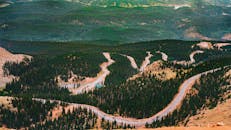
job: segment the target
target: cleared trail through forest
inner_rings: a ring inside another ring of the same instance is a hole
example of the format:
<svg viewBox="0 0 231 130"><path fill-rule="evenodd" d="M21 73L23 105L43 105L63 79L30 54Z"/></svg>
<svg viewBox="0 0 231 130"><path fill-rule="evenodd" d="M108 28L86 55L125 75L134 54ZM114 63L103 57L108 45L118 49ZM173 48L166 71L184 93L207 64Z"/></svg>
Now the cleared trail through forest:
<svg viewBox="0 0 231 130"><path fill-rule="evenodd" d="M128 55L120 54L120 55L125 57L129 60L132 67L132 68L137 69L138 69L138 66L134 58Z"/></svg>
<svg viewBox="0 0 231 130"><path fill-rule="evenodd" d="M162 59L163 61L167 61L168 59L168 55L166 53L158 51L156 51L157 54L161 54L162 55Z"/></svg>
<svg viewBox="0 0 231 130"><path fill-rule="evenodd" d="M131 56L123 54L120 54L120 55L125 57L130 61L131 67L140 71L143 72L146 67L151 63L150 58L154 56L150 53L152 52L147 51L146 53L148 54L143 61L140 67L140 69L138 66L134 58Z"/></svg>
<svg viewBox="0 0 231 130"><path fill-rule="evenodd" d="M149 124L164 117L170 113L171 113L180 106L186 95L188 91L189 90L190 90L198 78L199 79L202 75L206 75L206 74L215 72L220 70L224 67L221 67L219 68L213 69L196 75L184 81L180 86L178 92L170 103L162 110L156 114L148 118L141 119L129 118L118 116L114 116L106 113L102 111L98 108L94 106L83 104L72 103L64 102L76 108L84 108L93 112L99 117L111 122L116 121L117 123L124 124L130 124L130 125L138 127L143 126L147 123L149 123ZM63 101L55 100L50 100L34 98L33 100L41 101L45 103L47 101L55 102L59 102L61 103ZM227 66L224 66L227 67L231 66L231 65Z"/></svg>
<svg viewBox="0 0 231 130"><path fill-rule="evenodd" d="M145 52L148 54L145 58L145 59L142 64L140 68L140 71L143 72L145 68L146 68L149 63L150 65L151 60L150 62L150 58L154 55L150 54L152 53L148 51L149 52Z"/></svg>

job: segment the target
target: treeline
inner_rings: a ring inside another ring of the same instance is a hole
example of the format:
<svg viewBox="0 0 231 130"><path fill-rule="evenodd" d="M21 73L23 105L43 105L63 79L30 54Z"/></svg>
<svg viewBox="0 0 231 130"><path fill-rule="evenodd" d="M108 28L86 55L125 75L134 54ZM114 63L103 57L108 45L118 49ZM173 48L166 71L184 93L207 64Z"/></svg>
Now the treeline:
<svg viewBox="0 0 231 130"><path fill-rule="evenodd" d="M115 121L111 122L107 121L103 118L101 121L101 128L109 130L116 129L134 129L135 127L136 126L132 126L128 124L129 125L125 124L119 124Z"/></svg>
<svg viewBox="0 0 231 130"><path fill-rule="evenodd" d="M97 128L97 116L93 113L92 112L85 109L77 108L72 111L65 112L65 111L63 108L62 114L58 119L50 120L45 121L45 123L39 123L29 128L29 129L38 130L47 130L51 129L56 130L69 130L74 129L78 130L89 129Z"/></svg>
<svg viewBox="0 0 231 130"><path fill-rule="evenodd" d="M32 124L34 124L38 122L40 122L46 119L49 110L50 111L56 104L54 103L50 103L48 102L44 104L41 102L34 101L30 99L24 99L26 98L20 99L15 98L15 99L12 100L12 105L14 109L12 110L8 109L4 106L0 106L0 126L5 126L8 128L13 128L18 129L28 127Z"/></svg>
<svg viewBox="0 0 231 130"><path fill-rule="evenodd" d="M63 108L62 113L57 119L49 120L45 120L44 123L37 123L28 128L32 130L45 130L49 129L64 130L77 129L75 130L94 129L108 129L106 130L113 129L120 129L135 128L135 127L130 125L124 124L120 124L115 121L111 122L107 121L103 118L102 119L98 118L96 114L93 113L93 112L86 109L78 108L74 108L73 111L65 111L65 108ZM53 113L50 113L50 117L52 114Z"/></svg>
<svg viewBox="0 0 231 130"><path fill-rule="evenodd" d="M171 114L161 119L156 121L151 124L146 124L146 127L151 128L153 128L165 126L175 126L181 124L187 125L188 119L190 117L197 114L199 110L207 108L211 109L215 107L219 102L225 101L224 97L224 93L229 90L231 89L228 82L227 83L227 79L223 77L225 72L229 69L223 69L223 70L210 74L204 75L200 78L199 83L196 83L183 101L182 105L181 105L180 109L176 110ZM230 78L231 78L231 77L227 77Z"/></svg>

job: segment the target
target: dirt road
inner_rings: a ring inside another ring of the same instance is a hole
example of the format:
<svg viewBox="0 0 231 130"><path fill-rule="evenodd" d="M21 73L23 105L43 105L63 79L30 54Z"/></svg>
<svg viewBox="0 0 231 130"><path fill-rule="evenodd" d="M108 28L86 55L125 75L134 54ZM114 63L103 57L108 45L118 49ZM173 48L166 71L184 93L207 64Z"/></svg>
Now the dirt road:
<svg viewBox="0 0 231 130"><path fill-rule="evenodd" d="M91 79L91 81L90 79L88 83L88 81L84 81L84 84L81 84L80 87L76 88L75 89L75 84L69 85L68 88L71 89L72 93L75 94L79 94L90 91L94 90L97 85L104 85L105 80L106 78L110 73L110 71L108 69L109 66L115 62L115 61L111 59L110 53L104 52L103 54L104 56L108 61L101 64L100 66L101 70L96 77ZM87 78L86 80L88 80Z"/></svg>

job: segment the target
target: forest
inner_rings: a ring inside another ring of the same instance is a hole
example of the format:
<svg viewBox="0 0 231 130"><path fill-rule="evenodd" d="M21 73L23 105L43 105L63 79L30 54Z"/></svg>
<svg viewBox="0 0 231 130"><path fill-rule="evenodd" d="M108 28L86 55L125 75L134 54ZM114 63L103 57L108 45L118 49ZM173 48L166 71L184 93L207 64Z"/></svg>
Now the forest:
<svg viewBox="0 0 231 130"><path fill-rule="evenodd" d="M20 99L16 98L12 100L12 104L13 108L16 108L16 110L12 110L8 109L3 106L0 106L0 117L1 115L0 122L0 126L5 126L9 128L15 128L17 129L29 127L33 124L44 121L46 119L48 111L49 111L54 107L57 105L54 103L50 103L48 102L44 104L41 102L33 101L32 99L24 98Z"/></svg>
<svg viewBox="0 0 231 130"><path fill-rule="evenodd" d="M88 129L97 128L97 116L93 113L84 109L78 108L80 109L74 109L71 113L70 111L66 112L63 109L62 114L62 115L57 119L45 121L46 122L42 124L40 123L35 125L29 128L30 129L37 130L46 129L61 130L63 129L68 130L72 129L79 130Z"/></svg>

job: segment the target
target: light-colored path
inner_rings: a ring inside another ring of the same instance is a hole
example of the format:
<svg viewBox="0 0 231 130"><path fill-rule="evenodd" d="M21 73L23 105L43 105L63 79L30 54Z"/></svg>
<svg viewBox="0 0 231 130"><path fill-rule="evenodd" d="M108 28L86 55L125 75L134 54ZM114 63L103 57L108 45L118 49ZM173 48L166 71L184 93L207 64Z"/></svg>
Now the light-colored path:
<svg viewBox="0 0 231 130"><path fill-rule="evenodd" d="M166 53L158 51L155 52L162 55L162 59L163 61L167 61L168 59L168 55Z"/></svg>
<svg viewBox="0 0 231 130"><path fill-rule="evenodd" d="M60 87L65 87L69 89L73 94L80 94L82 93L91 91L95 89L97 85L104 85L104 84L106 77L110 74L110 70L109 72L108 67L114 63L115 61L111 59L110 53L106 52L103 53L104 56L108 61L101 64L100 66L101 70L97 75L95 78L87 78L83 81L80 84L79 82L80 86L76 88L77 84L73 83L74 84L66 84L63 86Z"/></svg>
<svg viewBox="0 0 231 130"><path fill-rule="evenodd" d="M138 66L134 58L130 56L122 54L119 55L126 57L130 62L132 67L132 68L137 69L138 69Z"/></svg>
<svg viewBox="0 0 231 130"><path fill-rule="evenodd" d="M150 62L150 58L154 55L150 54L152 53L148 51L145 53L149 54L145 57L145 59L142 64L140 68L140 71L143 72L145 68L146 68L149 63L150 65L151 60Z"/></svg>
<svg viewBox="0 0 231 130"><path fill-rule="evenodd" d="M175 64L186 65L190 65L196 62L194 58L194 57L196 54L200 54L204 53L204 51L198 50L193 52L192 52L189 57L190 57L190 61L184 61L186 60L182 61L175 61L177 60L173 61Z"/></svg>
<svg viewBox="0 0 231 130"><path fill-rule="evenodd" d="M219 48L217 49L222 50L222 47L229 46L231 46L231 43L217 43L212 46Z"/></svg>
<svg viewBox="0 0 231 130"><path fill-rule="evenodd" d="M151 123L154 121L158 120L172 112L180 106L186 95L188 91L189 91L196 81L198 79L203 75L207 75L206 74L215 72L219 70L221 70L221 68L217 68L217 69L210 70L196 75L184 81L180 86L178 92L173 99L163 110L152 116L148 118L141 119L127 118L119 116L114 116L106 113L102 111L98 108L93 106L83 104L71 103L67 103L70 105L77 108L84 108L89 110L95 113L98 117L103 118L108 121L116 121L117 123L130 124L130 125L138 127L143 126L147 123ZM38 99L34 98L33 100L41 101L45 103L45 102L49 100L42 99ZM54 100L50 100L48 101L55 102L53 101L62 102L60 101Z"/></svg>
<svg viewBox="0 0 231 130"><path fill-rule="evenodd" d="M138 66L134 58L128 55L122 54L119 55L126 57L130 62L132 67L132 68L136 69L142 72L143 72L146 67L150 64L150 59L153 55L152 56L151 52L147 51L146 53L148 54L143 61L141 67L140 65L140 69Z"/></svg>
<svg viewBox="0 0 231 130"><path fill-rule="evenodd" d="M192 52L190 55L190 61L191 65L192 63L196 63L195 62L194 56L197 54L201 54L205 52L204 51L199 50Z"/></svg>

